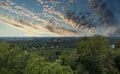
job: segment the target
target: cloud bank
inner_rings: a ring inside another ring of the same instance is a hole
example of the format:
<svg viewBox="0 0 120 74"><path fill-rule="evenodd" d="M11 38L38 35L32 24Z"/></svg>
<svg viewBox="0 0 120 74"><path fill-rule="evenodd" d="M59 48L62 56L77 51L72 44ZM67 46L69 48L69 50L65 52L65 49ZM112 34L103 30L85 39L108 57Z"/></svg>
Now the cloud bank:
<svg viewBox="0 0 120 74"><path fill-rule="evenodd" d="M1 15L0 22L26 33L26 36L91 36L97 34L103 35L106 36L110 36L115 34L115 35L120 33L119 28L118 18L116 18L114 14L110 9L106 7L107 5L105 1L103 0L63 0L35 0L37 4L35 4L37 9L36 11L35 9L31 10L29 6L28 8L21 4L21 5L16 2L12 0L0 0L0 17ZM81 5L78 3L85 3L87 4L83 7L85 8L79 6ZM80 8L75 10L76 7L80 7ZM88 9L90 10L85 10ZM83 10L81 9L83 8ZM84 12L82 11L84 10Z"/></svg>

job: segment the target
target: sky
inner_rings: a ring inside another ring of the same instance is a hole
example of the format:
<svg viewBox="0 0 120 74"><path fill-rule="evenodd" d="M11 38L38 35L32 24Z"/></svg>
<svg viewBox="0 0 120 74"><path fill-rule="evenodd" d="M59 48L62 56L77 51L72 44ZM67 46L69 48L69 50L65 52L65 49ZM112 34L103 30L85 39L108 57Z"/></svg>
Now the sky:
<svg viewBox="0 0 120 74"><path fill-rule="evenodd" d="M0 0L0 37L66 37L70 36L74 37L83 36L92 36L96 34L105 35L105 36L109 36L111 32L114 33L113 31L117 28L113 28L109 27L109 30L107 27L107 30L102 28L99 24L97 18L96 14L93 9L88 0ZM118 8L117 11L119 10ZM111 30L112 29L112 32Z"/></svg>

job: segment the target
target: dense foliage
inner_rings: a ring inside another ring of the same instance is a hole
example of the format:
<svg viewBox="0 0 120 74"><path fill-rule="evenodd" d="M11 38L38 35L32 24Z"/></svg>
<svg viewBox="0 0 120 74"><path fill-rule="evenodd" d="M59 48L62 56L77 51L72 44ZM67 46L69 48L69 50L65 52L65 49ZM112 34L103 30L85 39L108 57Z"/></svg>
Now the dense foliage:
<svg viewBox="0 0 120 74"><path fill-rule="evenodd" d="M74 49L69 48L57 49L56 48L50 49L36 49L30 48L26 46L26 49L22 49L23 47L16 45L12 45L12 47L9 43L3 42L0 43L0 74L120 74L120 48L119 46L120 42L116 42L115 45L116 46L115 48L111 48L110 41L101 36L97 36L90 38L85 37L81 39Z"/></svg>

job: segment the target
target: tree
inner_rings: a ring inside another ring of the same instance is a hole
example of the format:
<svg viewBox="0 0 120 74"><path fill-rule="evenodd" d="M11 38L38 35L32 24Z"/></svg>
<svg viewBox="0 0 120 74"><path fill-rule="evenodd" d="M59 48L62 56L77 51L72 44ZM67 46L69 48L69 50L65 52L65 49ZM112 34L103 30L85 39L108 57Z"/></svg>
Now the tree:
<svg viewBox="0 0 120 74"><path fill-rule="evenodd" d="M115 48L120 48L120 40L119 40L115 42Z"/></svg>
<svg viewBox="0 0 120 74"><path fill-rule="evenodd" d="M2 43L0 43L0 74L11 74L9 73L14 74L19 74L23 73L26 66L27 61L27 57L28 53L27 51L22 51L21 48L20 48L17 46L16 46L12 48L10 48L9 44L8 44L4 42Z"/></svg>
<svg viewBox="0 0 120 74"><path fill-rule="evenodd" d="M62 55L60 56L59 57L60 61L61 59L61 64L66 66L70 66L74 71L76 68L75 62L77 58L76 52L77 54L76 49L72 49L74 50L68 50L64 51Z"/></svg>
<svg viewBox="0 0 120 74"><path fill-rule="evenodd" d="M80 41L77 52L78 56L78 60L77 58L76 62L78 66L78 73L79 74L81 73L81 70L79 70L82 66L82 68L84 71L82 71L90 74L118 74L118 70L117 70L115 66L114 68L114 60L113 62L114 57L114 53L113 49L110 48L109 40L108 40L101 36L97 35L93 37L88 39L84 39Z"/></svg>
<svg viewBox="0 0 120 74"><path fill-rule="evenodd" d="M119 71L120 73L120 49L115 49L114 52L114 60L115 66Z"/></svg>
<svg viewBox="0 0 120 74"><path fill-rule="evenodd" d="M53 63L49 62L46 62L44 57L38 56L38 55L34 53L30 55L32 56L31 57L28 62L25 73L23 74L73 74L72 69L68 66L62 66L59 60L57 60L57 61Z"/></svg>

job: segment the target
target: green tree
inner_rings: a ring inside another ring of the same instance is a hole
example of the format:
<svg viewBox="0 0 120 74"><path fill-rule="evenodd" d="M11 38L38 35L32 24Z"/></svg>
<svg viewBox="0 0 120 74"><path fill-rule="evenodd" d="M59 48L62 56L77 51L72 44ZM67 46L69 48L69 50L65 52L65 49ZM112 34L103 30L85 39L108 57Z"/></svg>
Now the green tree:
<svg viewBox="0 0 120 74"><path fill-rule="evenodd" d="M120 73L120 49L115 49L114 52L114 58L115 66L119 71Z"/></svg>
<svg viewBox="0 0 120 74"><path fill-rule="evenodd" d="M74 71L76 68L75 62L77 58L77 56L76 52L77 54L76 49L72 49L74 50L68 50L64 51L62 55L60 56L59 57L60 61L61 59L61 64L66 66L70 66Z"/></svg>
<svg viewBox="0 0 120 74"><path fill-rule="evenodd" d="M27 60L27 55L28 55L27 51L23 51L17 46L16 46L12 48L10 48L9 44L8 44L4 42L2 43L0 43L0 74L11 74L9 73L14 74L19 74L23 73L26 66Z"/></svg>
<svg viewBox="0 0 120 74"><path fill-rule="evenodd" d="M120 48L120 40L119 40L115 42L115 48Z"/></svg>
<svg viewBox="0 0 120 74"><path fill-rule="evenodd" d="M47 62L46 62L44 57L39 56L35 53L33 53L32 52L31 57L28 62L25 73L23 74L73 74L73 73L70 67L68 66L62 66L60 62L61 61L57 61L53 63Z"/></svg>
<svg viewBox="0 0 120 74"><path fill-rule="evenodd" d="M85 39L81 40L79 44L77 52L78 56L78 60L77 58L76 63L78 65L77 72L78 70L78 74L80 74L82 72L83 74L83 72L91 74L118 74L118 70L114 67L114 63L113 59L114 57L114 53L112 49L110 47L109 40L108 40L101 36L95 35L97 36L92 37L94 38ZM79 70L81 69L81 66L83 71Z"/></svg>

